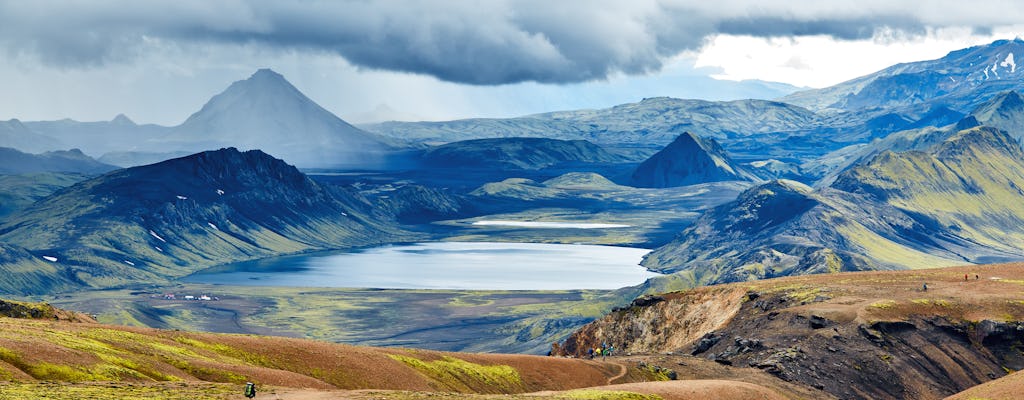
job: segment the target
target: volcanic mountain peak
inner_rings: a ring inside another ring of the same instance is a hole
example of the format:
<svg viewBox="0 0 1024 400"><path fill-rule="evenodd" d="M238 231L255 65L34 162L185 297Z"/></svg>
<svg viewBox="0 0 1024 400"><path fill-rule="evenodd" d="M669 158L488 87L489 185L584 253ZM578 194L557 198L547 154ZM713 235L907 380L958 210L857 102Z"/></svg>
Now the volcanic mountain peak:
<svg viewBox="0 0 1024 400"><path fill-rule="evenodd" d="M681 186L710 182L733 180L755 180L750 174L736 166L722 147L713 139L700 137L692 133L687 132L680 135L669 145L639 165L632 175L631 181L634 186L657 188Z"/></svg>
<svg viewBox="0 0 1024 400"><path fill-rule="evenodd" d="M306 167L333 167L361 162L374 162L380 153L391 148L383 139L354 127L323 108L303 94L281 75L268 69L261 69L247 79L235 82L221 93L213 97L197 112L192 115L181 125L172 129L172 133L163 139L164 150L179 150L200 151L205 149L231 146L246 149L260 149L298 165Z"/></svg>

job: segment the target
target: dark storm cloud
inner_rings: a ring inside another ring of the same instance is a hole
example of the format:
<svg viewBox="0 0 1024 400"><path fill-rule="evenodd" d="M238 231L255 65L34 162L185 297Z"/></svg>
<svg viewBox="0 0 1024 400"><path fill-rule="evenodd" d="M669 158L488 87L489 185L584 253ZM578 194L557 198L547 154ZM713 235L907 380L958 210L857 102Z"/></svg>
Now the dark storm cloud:
<svg viewBox="0 0 1024 400"><path fill-rule="evenodd" d="M959 1L903 2L864 0L857 2L700 0L696 1L499 1L319 1L285 2L248 0L208 1L204 0L60 2L0 0L0 42L8 56L36 60L55 67L84 68L134 60L139 54L174 47L187 48L209 44L252 45L276 49L335 53L357 67L431 75L446 81L482 85L525 82L564 83L605 79L615 73L643 74L659 70L666 60L688 50L697 50L714 34L725 33L767 37L826 35L842 40L873 38L881 30L910 36L923 34L931 27L962 26L980 30L1021 20L1019 6L1000 1L1001 9Z"/></svg>

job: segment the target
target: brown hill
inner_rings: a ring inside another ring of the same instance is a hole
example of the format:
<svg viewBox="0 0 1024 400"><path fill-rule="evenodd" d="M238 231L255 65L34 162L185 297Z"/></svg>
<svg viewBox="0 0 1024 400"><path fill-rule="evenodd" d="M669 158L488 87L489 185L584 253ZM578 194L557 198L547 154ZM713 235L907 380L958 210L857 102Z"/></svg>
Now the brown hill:
<svg viewBox="0 0 1024 400"><path fill-rule="evenodd" d="M564 353L580 355L604 342L627 354L671 354L686 365L699 359L737 367L755 367L784 380L820 390L840 398L887 399L940 399L1024 368L1024 355L1018 349L1024 346L1024 303L1019 296L1024 286L1024 263L909 271L871 272L813 275L721 285L639 299L631 307L614 312L574 333L562 346Z"/></svg>
<svg viewBox="0 0 1024 400"><path fill-rule="evenodd" d="M268 398L309 399L344 398L404 399L440 395L449 398L488 398L496 394L516 396L502 398L575 398L686 399L710 395L717 398L750 398L751 394L764 394L763 399L784 398L801 391L754 369L754 377L735 375L747 383L705 380L647 385L667 378L665 370L632 360L614 359L600 360L519 355L452 353L407 349L359 347L300 339L184 332L97 324L86 316L54 309L47 305L4 301L0 309L12 311L0 318L0 393L2 398L239 398L243 382L256 382ZM632 386L608 386L627 383Z"/></svg>

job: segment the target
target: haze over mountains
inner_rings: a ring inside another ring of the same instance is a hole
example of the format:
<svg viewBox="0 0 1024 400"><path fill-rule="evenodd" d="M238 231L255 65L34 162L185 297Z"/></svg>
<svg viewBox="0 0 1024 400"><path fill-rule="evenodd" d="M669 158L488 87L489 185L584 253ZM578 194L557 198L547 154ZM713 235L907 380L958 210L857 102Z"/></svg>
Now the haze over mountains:
<svg viewBox="0 0 1024 400"><path fill-rule="evenodd" d="M0 268L10 276L0 293L33 294L127 286L148 282L168 284L199 269L235 261L330 249L346 249L415 240L449 240L593 243L652 248L643 266L669 274L623 292L632 294L712 283L838 271L918 268L1024 259L1024 155L1019 147L1024 133L1024 78L1009 61L1023 43L1015 39L955 52L943 59L902 65L831 88L793 94L805 107L772 100L711 101L652 98L599 110L560 111L516 118L377 124L356 128L307 99L278 74L265 69L235 83L176 128L137 124L122 115L109 122L5 122L0 125L0 141L31 147L10 152L8 168L42 167L11 172L46 171L37 175L11 175L0 180L6 195L0 197ZM478 348L534 350L596 316L552 315L506 319L478 336ZM129 165L145 160L162 162L114 171L87 156L99 153ZM493 221L560 223L563 228L542 230L479 223ZM934 75L950 82L911 93ZM378 343L397 344L400 332L383 332ZM615 228L585 230L563 226L592 223ZM446 349L454 344L435 338L425 346ZM54 150L80 144L82 151ZM42 163L59 155L62 163Z"/></svg>
<svg viewBox="0 0 1024 400"><path fill-rule="evenodd" d="M381 162L382 155L392 149L394 141L378 137L354 127L321 107L300 92L279 74L268 69L261 69L247 79L235 82L221 93L213 97L199 110L178 126L137 125L126 116L119 115L109 122L80 122L68 120L21 123L15 120L4 122L0 127L0 145L36 152L78 148L91 156L117 162L124 166L138 165L221 147L236 147L243 150L262 149L303 167L367 166Z"/></svg>

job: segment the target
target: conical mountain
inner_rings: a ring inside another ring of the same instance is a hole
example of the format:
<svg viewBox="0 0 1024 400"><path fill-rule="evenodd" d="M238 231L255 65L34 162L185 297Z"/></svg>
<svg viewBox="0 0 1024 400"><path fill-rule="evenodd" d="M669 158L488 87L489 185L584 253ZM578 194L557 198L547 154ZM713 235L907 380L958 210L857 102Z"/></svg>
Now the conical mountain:
<svg viewBox="0 0 1024 400"><path fill-rule="evenodd" d="M168 147L163 150L190 150L195 151L229 146L244 149L259 149L297 165L305 167L331 167L361 162L389 148L384 139L354 127L323 108L304 95L281 75L269 69L260 69L248 79L235 82L224 91L210 99L206 104L162 140Z"/></svg>
<svg viewBox="0 0 1024 400"><path fill-rule="evenodd" d="M258 150L242 152L231 148L200 153L151 165L118 170L64 189L7 218L0 228L0 242L26 249L41 258L48 257L61 266L63 277L74 277L80 285L98 287L141 281L153 282L183 276L202 268L229 262L304 251L366 245L378 242L382 234L393 234L386 222L359 194L340 191L318 185L295 168Z"/></svg>
<svg viewBox="0 0 1024 400"><path fill-rule="evenodd" d="M740 180L756 180L751 174L737 166L731 159L726 152L715 140L703 138L688 132L679 136L669 145L640 164L631 175L630 184L635 187L654 188L676 187L710 182Z"/></svg>

